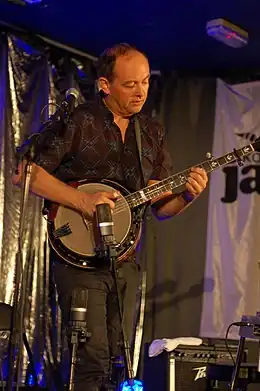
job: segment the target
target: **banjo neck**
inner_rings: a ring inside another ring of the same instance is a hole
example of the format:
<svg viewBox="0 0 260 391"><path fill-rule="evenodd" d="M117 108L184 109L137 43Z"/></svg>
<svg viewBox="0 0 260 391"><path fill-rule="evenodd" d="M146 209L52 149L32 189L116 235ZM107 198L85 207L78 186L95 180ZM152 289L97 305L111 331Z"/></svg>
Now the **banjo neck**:
<svg viewBox="0 0 260 391"><path fill-rule="evenodd" d="M128 195L125 198L131 208L137 207L148 202L154 198L159 196L168 191L172 191L174 194L174 191L181 187L186 183L190 173L191 168L189 168L176 174L172 175L167 178ZM259 142L255 142L255 143L247 145L240 149L234 150L227 154L215 159L211 158L205 161L196 166L202 168L208 173L209 173L228 164L238 161L238 163L242 163L242 158L246 156L255 151L255 145Z"/></svg>

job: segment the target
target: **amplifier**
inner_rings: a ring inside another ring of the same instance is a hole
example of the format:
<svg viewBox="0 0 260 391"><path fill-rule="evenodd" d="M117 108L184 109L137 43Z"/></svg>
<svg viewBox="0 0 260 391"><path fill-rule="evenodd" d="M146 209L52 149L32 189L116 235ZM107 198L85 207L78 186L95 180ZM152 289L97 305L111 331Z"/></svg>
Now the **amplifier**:
<svg viewBox="0 0 260 391"><path fill-rule="evenodd" d="M216 366L227 365L231 366L233 362L228 351L224 343L214 345L204 344L194 347L180 346L170 353L164 352L157 356L150 358L148 355L149 344L145 344L144 355L143 378L145 386L145 391L153 391L157 390L164 391L207 391L214 390L222 391L227 390L229 381L221 381L213 380L207 376L207 372L212 365ZM236 359L237 345L233 342L229 347L234 360ZM247 351L245 349L243 362L246 362Z"/></svg>

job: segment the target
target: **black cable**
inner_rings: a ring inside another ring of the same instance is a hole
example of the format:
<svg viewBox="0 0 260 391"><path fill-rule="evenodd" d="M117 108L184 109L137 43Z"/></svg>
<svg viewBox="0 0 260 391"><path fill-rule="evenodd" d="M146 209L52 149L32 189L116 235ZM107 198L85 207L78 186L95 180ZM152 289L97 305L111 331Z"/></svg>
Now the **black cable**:
<svg viewBox="0 0 260 391"><path fill-rule="evenodd" d="M250 327L254 326L252 324L248 322L243 321L241 322L234 322L229 325L226 332L225 339L225 345L230 356L234 365L236 364L234 359L232 353L228 344L228 335L230 330L233 326L242 327Z"/></svg>
<svg viewBox="0 0 260 391"><path fill-rule="evenodd" d="M235 361L233 357L232 353L228 344L228 335L231 328L234 324L233 323L229 325L226 332L225 339L225 345L230 356L234 365L235 365Z"/></svg>

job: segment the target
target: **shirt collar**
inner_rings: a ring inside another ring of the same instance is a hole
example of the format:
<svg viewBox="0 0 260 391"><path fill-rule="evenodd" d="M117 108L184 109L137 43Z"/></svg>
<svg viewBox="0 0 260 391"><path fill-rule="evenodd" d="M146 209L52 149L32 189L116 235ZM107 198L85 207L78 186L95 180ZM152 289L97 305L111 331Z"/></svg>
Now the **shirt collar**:
<svg viewBox="0 0 260 391"><path fill-rule="evenodd" d="M106 119L112 124L114 122L114 118L113 114L105 104L102 98L98 93L97 95L97 100L100 107L101 111ZM129 122L132 123L133 123L135 118L138 117L138 112L137 114L133 114L129 119Z"/></svg>

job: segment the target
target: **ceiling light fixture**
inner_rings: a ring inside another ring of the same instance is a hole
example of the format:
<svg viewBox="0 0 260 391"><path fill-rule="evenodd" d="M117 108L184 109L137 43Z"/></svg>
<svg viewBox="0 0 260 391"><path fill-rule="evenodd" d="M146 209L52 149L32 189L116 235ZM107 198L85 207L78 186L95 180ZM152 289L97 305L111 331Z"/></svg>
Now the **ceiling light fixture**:
<svg viewBox="0 0 260 391"><path fill-rule="evenodd" d="M240 48L248 44L248 32L238 26L233 24L223 18L219 18L208 21L206 26L207 34L213 38L217 40L222 42L227 45L234 48Z"/></svg>

